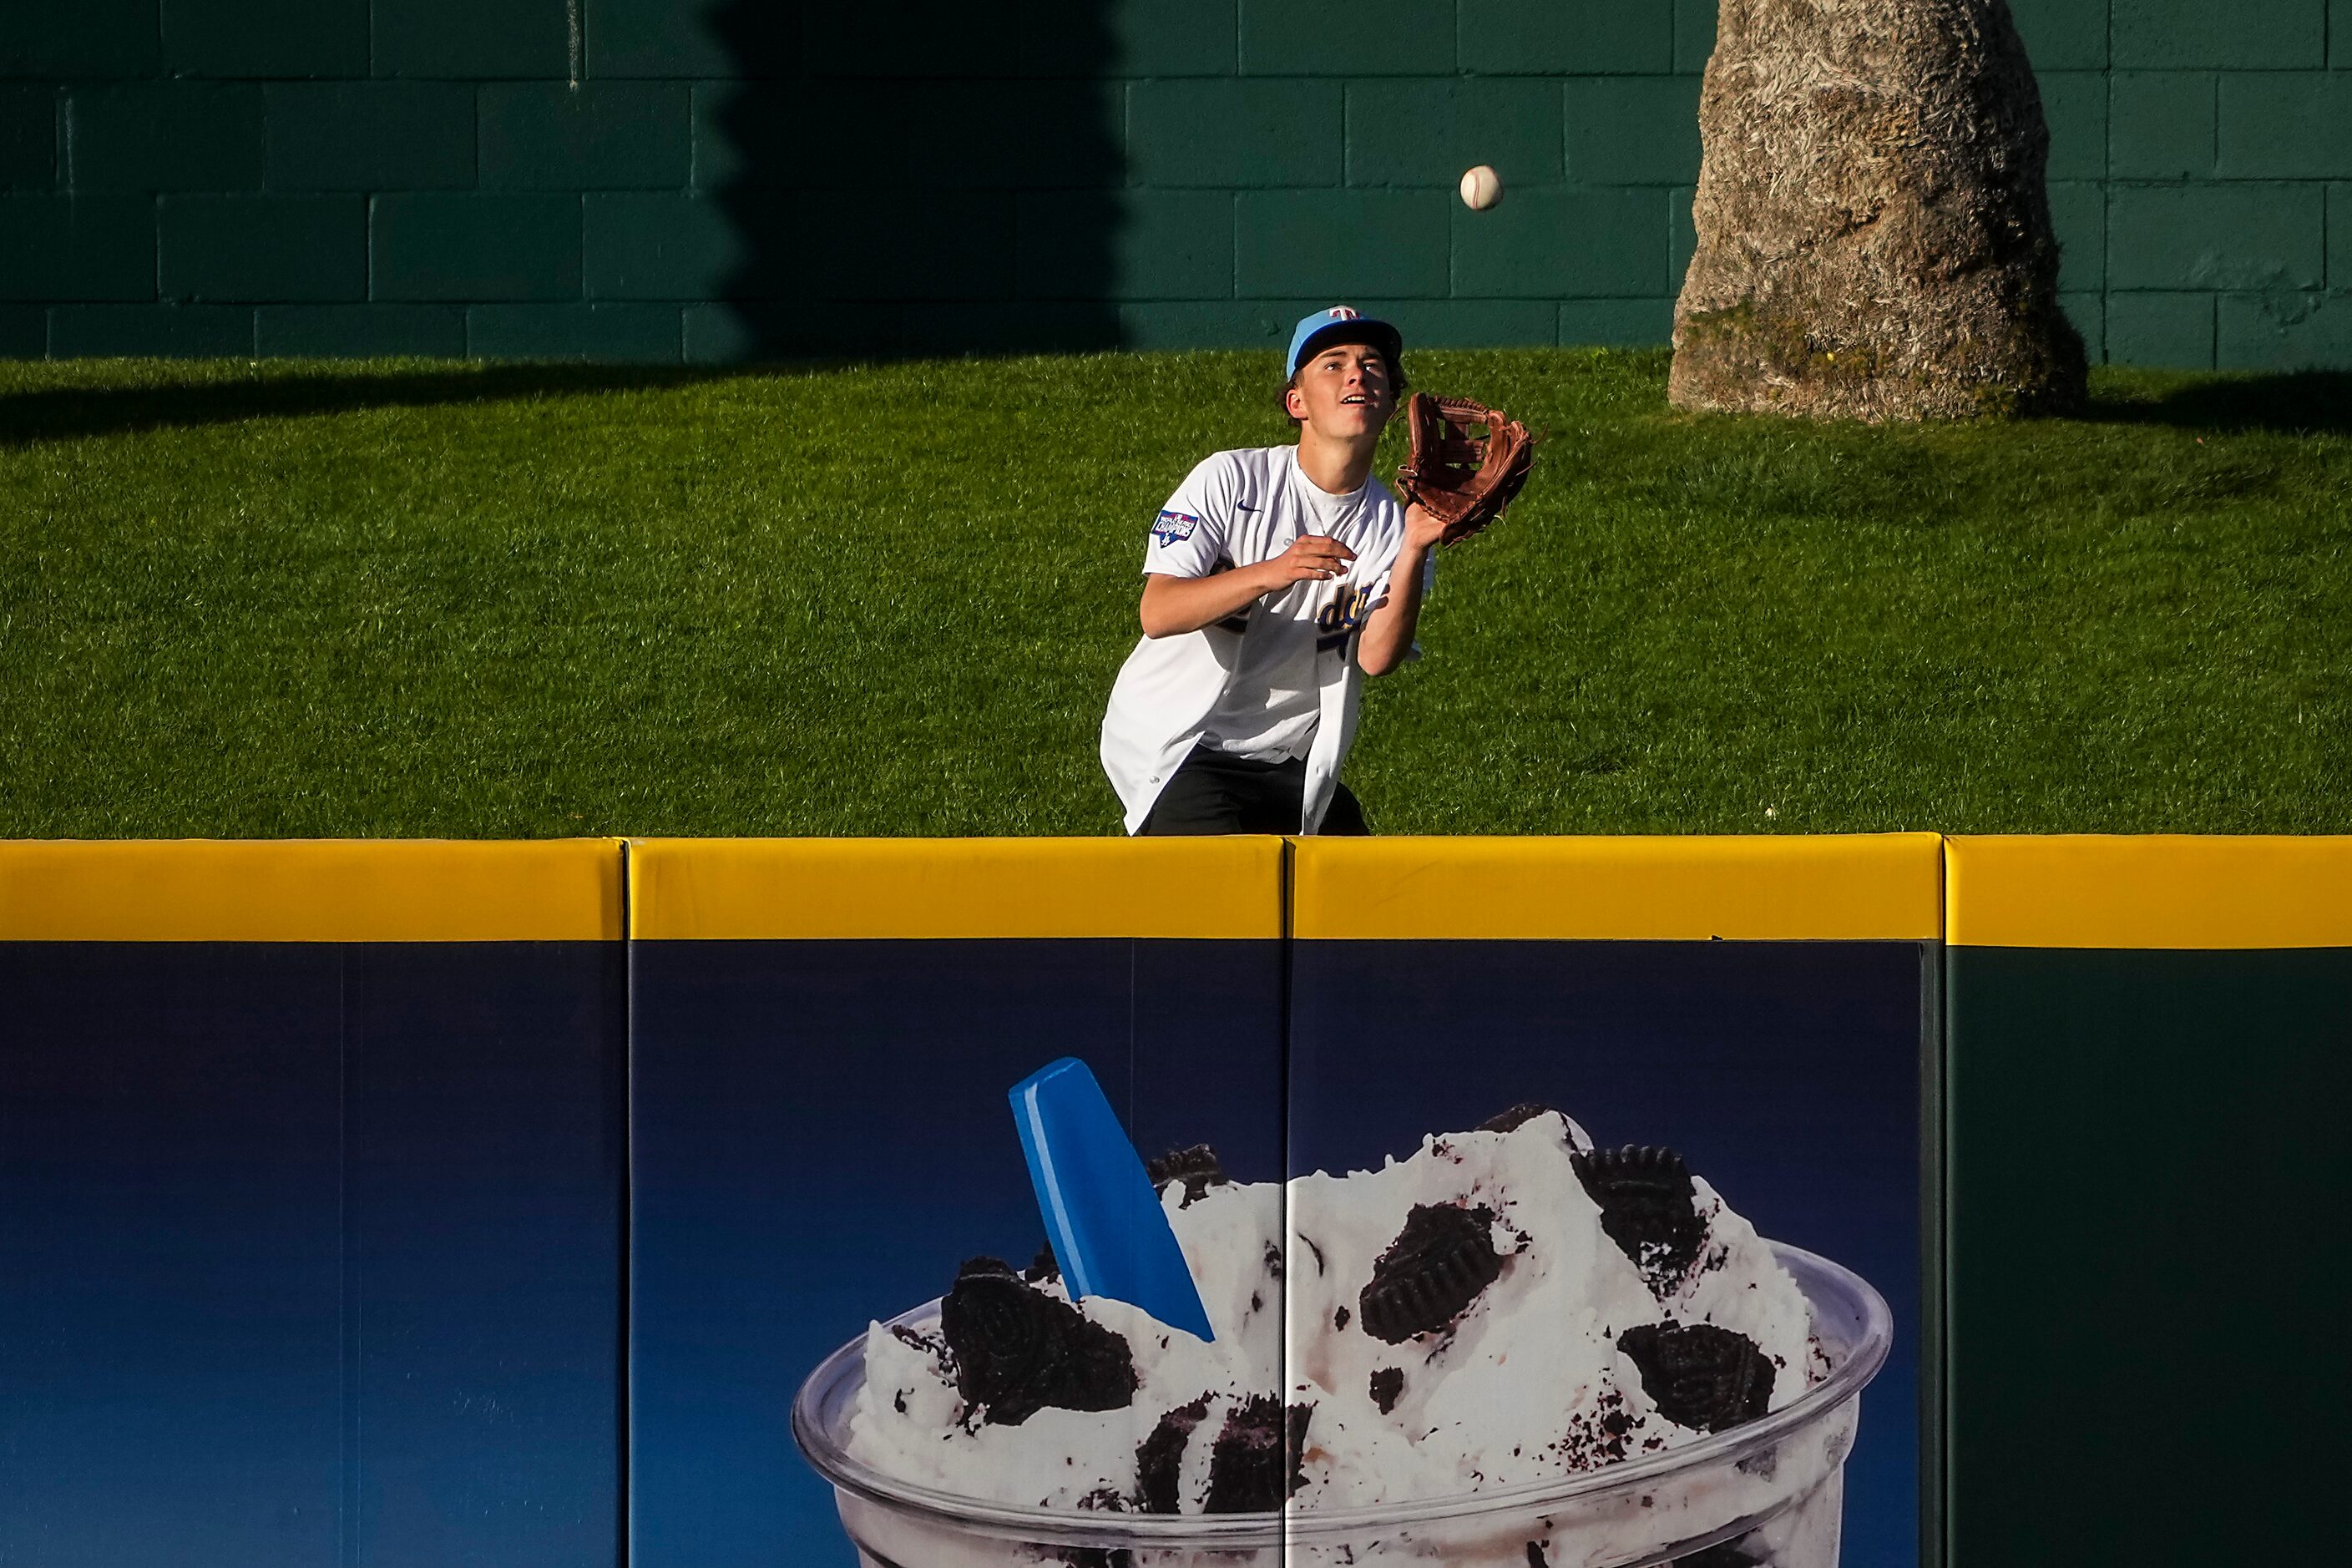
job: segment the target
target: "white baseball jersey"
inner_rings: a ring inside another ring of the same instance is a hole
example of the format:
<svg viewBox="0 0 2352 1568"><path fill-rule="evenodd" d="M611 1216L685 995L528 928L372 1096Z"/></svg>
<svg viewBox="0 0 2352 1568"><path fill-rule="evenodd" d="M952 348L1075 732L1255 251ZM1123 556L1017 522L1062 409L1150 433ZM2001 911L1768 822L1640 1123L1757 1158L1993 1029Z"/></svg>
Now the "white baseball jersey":
<svg viewBox="0 0 2352 1568"><path fill-rule="evenodd" d="M1374 479L1351 496L1320 490L1299 468L1295 446L1219 452L1198 465L1169 500L1152 527L1143 571L1193 579L1274 559L1305 533L1335 537L1357 553L1343 577L1295 583L1199 631L1139 641L1115 684L1102 729L1102 763L1124 805L1127 831L1138 831L1170 778L1196 745L1265 761L1307 758L1307 778L1301 832L1314 832L1329 805L1358 718L1362 672L1355 658L1355 636L1367 616L1386 599L1389 576L1404 535L1404 508Z"/></svg>

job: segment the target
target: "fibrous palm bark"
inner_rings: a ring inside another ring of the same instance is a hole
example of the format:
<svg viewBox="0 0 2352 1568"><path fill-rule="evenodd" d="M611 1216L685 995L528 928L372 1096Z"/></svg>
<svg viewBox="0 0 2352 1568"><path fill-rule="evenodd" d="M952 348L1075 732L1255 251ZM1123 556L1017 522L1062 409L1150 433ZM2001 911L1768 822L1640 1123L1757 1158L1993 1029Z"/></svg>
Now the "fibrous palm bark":
<svg viewBox="0 0 2352 1568"><path fill-rule="evenodd" d="M1677 302L1670 398L1678 406L1879 420L2064 412L2083 401L2084 348L2057 303L2058 257L2045 188L2048 135L2036 84L2005 0L1722 0L1717 41L1706 75L1700 114L1704 160L1695 207L1697 245Z"/></svg>

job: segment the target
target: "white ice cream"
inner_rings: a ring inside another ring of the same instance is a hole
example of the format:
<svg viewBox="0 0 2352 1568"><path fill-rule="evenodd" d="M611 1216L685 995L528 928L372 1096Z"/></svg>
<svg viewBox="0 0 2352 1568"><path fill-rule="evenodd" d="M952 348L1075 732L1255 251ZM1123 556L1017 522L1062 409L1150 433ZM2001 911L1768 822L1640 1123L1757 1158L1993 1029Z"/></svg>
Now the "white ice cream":
<svg viewBox="0 0 2352 1568"><path fill-rule="evenodd" d="M1375 1172L1301 1176L1286 1184L1216 1185L1188 1204L1181 1182L1163 1188L1163 1205L1200 1289L1216 1339L1207 1343L1108 1299L1079 1301L1083 1315L1127 1339L1139 1384L1129 1405L1105 1412L1043 1408L1017 1426L991 1424L959 1397L951 1358L938 1342L873 1326L848 1448L856 1458L893 1477L968 1498L1057 1509L1129 1512L1141 1509L1138 1451L1170 1411L1205 1399L1205 1413L1185 1442L1176 1490L1178 1512L1201 1512L1208 1495L1212 1447L1230 1409L1256 1394L1310 1407L1292 1510L1344 1508L1469 1493L1550 1480L1693 1442L1705 1435L1664 1415L1618 1338L1635 1324L1709 1324L1747 1336L1774 1365L1770 1407L1785 1405L1822 1375L1802 1295L1753 1232L1703 1180L1692 1184L1706 1237L1691 1267L1652 1282L1610 1236L1570 1158L1591 1142L1566 1116L1546 1111L1511 1130L1433 1136L1412 1156ZM1366 1332L1360 1301L1376 1266L1418 1205L1487 1209L1501 1271L1451 1322L1391 1345ZM1376 1375L1391 1385L1388 1409L1374 1394Z"/></svg>

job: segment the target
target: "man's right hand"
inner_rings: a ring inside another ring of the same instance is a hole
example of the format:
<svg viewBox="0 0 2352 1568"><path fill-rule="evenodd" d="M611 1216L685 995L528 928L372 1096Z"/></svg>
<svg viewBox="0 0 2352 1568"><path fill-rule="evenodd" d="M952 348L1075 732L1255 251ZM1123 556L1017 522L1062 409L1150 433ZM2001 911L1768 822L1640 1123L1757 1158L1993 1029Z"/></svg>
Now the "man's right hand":
<svg viewBox="0 0 2352 1568"><path fill-rule="evenodd" d="M1145 635L1153 638L1195 631L1299 582L1328 580L1342 574L1356 553L1334 538L1308 534L1297 540L1282 554L1244 568L1236 568L1193 579L1147 573L1139 616Z"/></svg>
<svg viewBox="0 0 2352 1568"><path fill-rule="evenodd" d="M1259 570L1265 574L1269 592L1286 588L1296 582L1328 580L1342 575L1357 553L1334 537L1308 534L1298 537L1279 555L1262 563Z"/></svg>

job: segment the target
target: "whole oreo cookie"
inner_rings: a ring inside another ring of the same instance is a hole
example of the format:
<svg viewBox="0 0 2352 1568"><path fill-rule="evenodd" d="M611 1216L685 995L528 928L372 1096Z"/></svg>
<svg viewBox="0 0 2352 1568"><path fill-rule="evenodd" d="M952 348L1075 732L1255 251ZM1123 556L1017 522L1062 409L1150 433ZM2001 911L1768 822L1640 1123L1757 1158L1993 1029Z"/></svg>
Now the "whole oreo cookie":
<svg viewBox="0 0 2352 1568"><path fill-rule="evenodd" d="M1462 1314L1499 1275L1503 1264L1491 1241L1492 1211L1483 1206L1466 1208L1454 1205L1420 1205L1412 1208L1399 1235L1375 1262L1371 1279L1360 1293L1359 1307L1365 1331L1391 1344L1442 1329Z"/></svg>
<svg viewBox="0 0 2352 1568"><path fill-rule="evenodd" d="M1603 1230L1642 1271L1656 1294L1667 1294L1697 1259L1706 1237L1706 1226L1698 1214L1691 1173L1680 1155L1665 1148L1628 1146L1615 1150L1571 1151L1571 1163L1582 1185L1601 1209Z"/></svg>
<svg viewBox="0 0 2352 1568"><path fill-rule="evenodd" d="M1709 1324L1680 1325L1669 1323L1638 1325L1621 1333L1616 1343L1639 1369L1643 1387L1664 1416L1681 1426L1705 1432L1721 1432L1764 1415L1769 1407L1776 1369L1753 1341L1743 1334Z"/></svg>
<svg viewBox="0 0 2352 1568"><path fill-rule="evenodd" d="M1270 1394L1249 1398L1231 1410L1213 1447L1204 1511L1210 1513L1276 1511L1306 1482L1299 1465L1313 1405L1301 1403L1286 1407Z"/></svg>
<svg viewBox="0 0 2352 1568"><path fill-rule="evenodd" d="M1556 1108L1538 1102L1521 1102L1480 1124L1478 1131L1499 1132L1509 1132L1539 1116L1552 1113Z"/></svg>
<svg viewBox="0 0 2352 1568"><path fill-rule="evenodd" d="M1003 1262L989 1257L966 1261L942 1304L940 1330L954 1357L958 1391L968 1405L983 1410L988 1424L1018 1426L1044 1406L1097 1412L1126 1406L1138 1387L1130 1349L1125 1338L1087 1319L1074 1307L1028 1286Z"/></svg>
<svg viewBox="0 0 2352 1568"><path fill-rule="evenodd" d="M1213 1148L1204 1143L1180 1150L1172 1150L1147 1163L1146 1173L1155 1191L1175 1180L1184 1184L1184 1196L1178 1206L1186 1207L1202 1197L1210 1187L1229 1184L1229 1180Z"/></svg>
<svg viewBox="0 0 2352 1568"><path fill-rule="evenodd" d="M1180 1511L1179 1482L1183 1457L1192 1432L1206 1415L1206 1395L1164 1414L1152 1432L1138 1448L1138 1502L1140 1511L1171 1514Z"/></svg>

